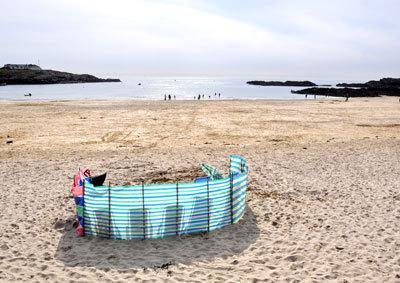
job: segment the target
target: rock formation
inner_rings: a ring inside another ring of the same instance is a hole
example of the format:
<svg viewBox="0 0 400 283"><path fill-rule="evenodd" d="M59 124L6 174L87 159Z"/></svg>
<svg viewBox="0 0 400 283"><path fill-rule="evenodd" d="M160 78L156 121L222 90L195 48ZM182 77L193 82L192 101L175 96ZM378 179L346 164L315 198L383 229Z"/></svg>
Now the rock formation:
<svg viewBox="0 0 400 283"><path fill-rule="evenodd" d="M283 82L277 81L249 81L246 83L251 85L266 86L282 86L301 87L307 87L318 86L314 83L309 81L287 81Z"/></svg>
<svg viewBox="0 0 400 283"><path fill-rule="evenodd" d="M371 81L364 83L347 83L337 84L338 88L320 88L316 87L304 89L296 91L292 91L292 93L301 94L306 94L327 96L344 97L367 97L390 96L400 96L400 79L396 78L385 78L378 81Z"/></svg>
<svg viewBox="0 0 400 283"><path fill-rule="evenodd" d="M12 69L2 67L4 68L0 68L0 86L5 84L10 85L40 84L54 84L77 83L85 83L108 82L120 82L120 79L104 79L98 78L92 75L86 74L74 74L70 73L51 70L44 70L22 69Z"/></svg>

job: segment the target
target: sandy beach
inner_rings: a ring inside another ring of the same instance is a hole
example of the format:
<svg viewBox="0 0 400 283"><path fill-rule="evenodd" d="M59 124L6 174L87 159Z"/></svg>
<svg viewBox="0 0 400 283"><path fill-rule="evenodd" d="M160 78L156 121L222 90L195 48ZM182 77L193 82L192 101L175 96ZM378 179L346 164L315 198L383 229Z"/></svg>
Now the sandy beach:
<svg viewBox="0 0 400 283"><path fill-rule="evenodd" d="M192 282L400 282L400 104L397 97L380 98L340 99L273 101L264 100L200 101L98 101L0 102L0 175L3 186L0 192L1 217L0 248L0 281L103 282L147 281ZM250 183L245 216L239 223L209 234L140 241L117 241L75 236L73 226L74 204L70 194L73 174L80 167L89 167L94 174L108 172L108 180L114 184L188 181L199 175L199 163L207 162L227 172L229 154L239 154L248 159Z"/></svg>

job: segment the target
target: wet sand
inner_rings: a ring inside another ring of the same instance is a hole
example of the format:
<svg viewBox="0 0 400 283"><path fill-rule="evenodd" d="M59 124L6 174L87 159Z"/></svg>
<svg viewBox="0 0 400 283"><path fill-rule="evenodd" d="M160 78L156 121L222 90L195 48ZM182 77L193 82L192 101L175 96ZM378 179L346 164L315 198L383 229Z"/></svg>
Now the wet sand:
<svg viewBox="0 0 400 283"><path fill-rule="evenodd" d="M235 282L278 281L395 282L400 280L400 164L400 104L397 98L359 98L345 102L341 99L285 101L253 100L233 101L94 101L14 102L0 102L0 174L3 186L0 192L1 217L0 248L0 280L106 282L143 281L202 282L206 281ZM172 182L189 180L197 176L199 163L207 162L227 171L229 154L240 154L247 158L250 168L250 185L246 214L239 223L207 235L196 235L148 241L113 241L102 239L75 237L73 228L74 206L69 194L73 175L78 167L90 167L95 175L108 170L109 180L114 184L145 182Z"/></svg>

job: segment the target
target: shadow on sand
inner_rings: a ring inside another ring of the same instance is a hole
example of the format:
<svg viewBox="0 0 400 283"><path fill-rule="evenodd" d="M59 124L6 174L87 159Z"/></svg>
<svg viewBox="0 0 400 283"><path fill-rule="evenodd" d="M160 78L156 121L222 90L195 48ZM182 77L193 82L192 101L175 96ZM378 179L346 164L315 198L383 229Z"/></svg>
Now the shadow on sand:
<svg viewBox="0 0 400 283"><path fill-rule="evenodd" d="M224 227L209 234L199 234L153 240L113 240L90 237L76 237L70 221L68 221L58 245L55 258L63 262L67 266L71 267L75 266L92 267L103 269L157 268L163 268L171 264L179 264L177 263L189 264L193 262L208 261L218 258L227 258L234 255L239 254L245 250L259 238L260 232L256 224L256 217L248 205L245 214L242 219L238 223Z"/></svg>

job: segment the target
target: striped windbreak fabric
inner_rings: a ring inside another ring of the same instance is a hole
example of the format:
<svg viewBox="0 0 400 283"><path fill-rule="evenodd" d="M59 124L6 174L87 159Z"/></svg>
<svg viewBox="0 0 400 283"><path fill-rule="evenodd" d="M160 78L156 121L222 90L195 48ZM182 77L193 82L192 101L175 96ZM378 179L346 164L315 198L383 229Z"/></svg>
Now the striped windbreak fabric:
<svg viewBox="0 0 400 283"><path fill-rule="evenodd" d="M203 232L209 232L240 220L245 211L247 182L248 181L246 160L240 156L232 155L230 159L230 175L218 180L211 180L195 183L163 184L131 186L106 186L94 187L90 182L85 182L84 193L83 219L85 235L89 235L117 239L137 239L160 238L169 236Z"/></svg>

